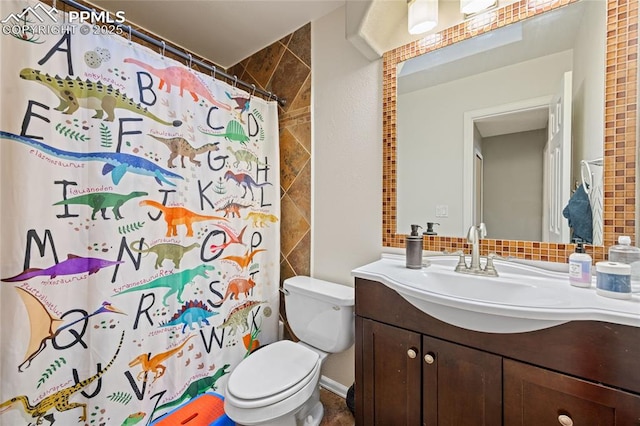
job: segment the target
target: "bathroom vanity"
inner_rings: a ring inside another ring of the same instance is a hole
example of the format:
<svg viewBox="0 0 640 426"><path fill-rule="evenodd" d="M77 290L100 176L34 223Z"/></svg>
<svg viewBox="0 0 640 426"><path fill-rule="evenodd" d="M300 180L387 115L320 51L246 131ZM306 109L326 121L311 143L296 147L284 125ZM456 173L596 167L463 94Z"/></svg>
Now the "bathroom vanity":
<svg viewBox="0 0 640 426"><path fill-rule="evenodd" d="M464 328L436 318L409 302L390 286L387 279L374 280L365 268L354 271L356 292L355 389L356 390L356 425L528 425L535 426L558 425L640 425L640 327L636 326L633 318L617 323L598 320L573 320L531 331L495 333ZM501 321L510 322L509 316L503 316Z"/></svg>

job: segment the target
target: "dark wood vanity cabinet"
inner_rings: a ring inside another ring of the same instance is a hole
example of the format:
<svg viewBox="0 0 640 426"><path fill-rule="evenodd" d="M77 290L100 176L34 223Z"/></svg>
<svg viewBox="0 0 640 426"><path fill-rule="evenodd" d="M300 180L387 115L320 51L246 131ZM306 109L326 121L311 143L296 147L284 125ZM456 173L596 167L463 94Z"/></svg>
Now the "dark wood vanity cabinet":
<svg viewBox="0 0 640 426"><path fill-rule="evenodd" d="M505 358L503 371L504 389L504 424L534 426L545 425L640 425L640 396L537 367L511 360Z"/></svg>
<svg viewBox="0 0 640 426"><path fill-rule="evenodd" d="M576 321L547 329L527 333L507 334L482 333L464 329L442 322L418 310L389 288L378 282L356 278L356 425L364 426L435 425L462 426L471 425L584 426L640 426L640 328L593 321Z"/></svg>

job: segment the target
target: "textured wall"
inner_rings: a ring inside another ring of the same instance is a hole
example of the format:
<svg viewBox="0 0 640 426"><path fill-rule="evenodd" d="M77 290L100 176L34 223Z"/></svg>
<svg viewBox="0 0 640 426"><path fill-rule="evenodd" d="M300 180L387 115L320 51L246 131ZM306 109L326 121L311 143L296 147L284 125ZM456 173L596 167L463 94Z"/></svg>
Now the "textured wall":
<svg viewBox="0 0 640 426"><path fill-rule="evenodd" d="M351 270L380 258L382 235L382 143L382 61L369 62L344 36L345 7L341 7L312 23L313 111L314 168L313 175L314 191L312 261L314 277L352 286ZM346 386L351 386L354 374L354 354L352 349L342 353L330 355L323 366L322 374Z"/></svg>

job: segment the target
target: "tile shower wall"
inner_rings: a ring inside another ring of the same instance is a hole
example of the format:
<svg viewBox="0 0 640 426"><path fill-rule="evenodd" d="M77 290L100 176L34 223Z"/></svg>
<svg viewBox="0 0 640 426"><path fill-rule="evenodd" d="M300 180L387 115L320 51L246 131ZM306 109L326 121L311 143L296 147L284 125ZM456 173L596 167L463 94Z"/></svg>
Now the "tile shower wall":
<svg viewBox="0 0 640 426"><path fill-rule="evenodd" d="M307 24L296 31L256 53L228 70L228 72L249 83L286 99L286 105L280 108L279 126L280 134L281 200L281 282L294 275L310 275L311 195L311 24Z"/></svg>

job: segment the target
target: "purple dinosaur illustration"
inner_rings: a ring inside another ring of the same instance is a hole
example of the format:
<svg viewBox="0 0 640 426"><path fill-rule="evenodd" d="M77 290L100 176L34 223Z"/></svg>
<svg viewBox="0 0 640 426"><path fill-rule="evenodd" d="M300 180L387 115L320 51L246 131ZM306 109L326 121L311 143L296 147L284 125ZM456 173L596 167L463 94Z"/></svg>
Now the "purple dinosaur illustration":
<svg viewBox="0 0 640 426"><path fill-rule="evenodd" d="M247 195L247 189L250 190L252 202L254 199L253 187L258 188L268 185L273 185L269 182L266 182L258 184L251 176L245 173L235 173L229 170L224 174L225 180L233 180L236 184L244 189L243 198Z"/></svg>
<svg viewBox="0 0 640 426"><path fill-rule="evenodd" d="M101 269L123 263L123 261L112 261L105 259L77 256L69 253L67 259L50 267L44 269L36 268L30 268L15 276L1 279L0 281L7 282L12 282L25 281L38 276L48 276L53 279L59 275L73 275L87 272L91 274L97 273Z"/></svg>

